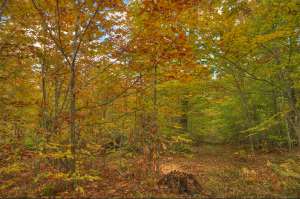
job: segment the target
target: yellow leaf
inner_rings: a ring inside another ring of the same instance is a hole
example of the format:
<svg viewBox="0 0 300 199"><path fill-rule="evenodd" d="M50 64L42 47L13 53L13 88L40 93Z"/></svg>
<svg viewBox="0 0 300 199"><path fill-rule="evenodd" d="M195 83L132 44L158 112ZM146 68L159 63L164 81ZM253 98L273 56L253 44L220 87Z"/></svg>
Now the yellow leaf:
<svg viewBox="0 0 300 199"><path fill-rule="evenodd" d="M91 0L87 0L87 4L88 6L92 6L92 1Z"/></svg>

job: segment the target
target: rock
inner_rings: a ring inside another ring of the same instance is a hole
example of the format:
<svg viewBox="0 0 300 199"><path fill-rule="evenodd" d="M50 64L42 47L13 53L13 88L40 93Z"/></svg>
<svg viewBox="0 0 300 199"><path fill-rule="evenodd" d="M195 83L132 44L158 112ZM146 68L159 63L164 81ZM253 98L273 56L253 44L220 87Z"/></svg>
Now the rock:
<svg viewBox="0 0 300 199"><path fill-rule="evenodd" d="M51 197L55 197L57 193L56 192L54 188L53 189L52 185L49 185L43 189L42 192L44 195L44 196Z"/></svg>

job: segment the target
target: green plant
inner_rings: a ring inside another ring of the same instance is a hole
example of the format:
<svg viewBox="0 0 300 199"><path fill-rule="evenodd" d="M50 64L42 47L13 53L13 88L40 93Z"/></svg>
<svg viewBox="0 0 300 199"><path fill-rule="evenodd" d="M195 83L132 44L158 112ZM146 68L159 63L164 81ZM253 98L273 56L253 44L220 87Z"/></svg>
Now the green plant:
<svg viewBox="0 0 300 199"><path fill-rule="evenodd" d="M274 146L279 146L279 147L284 144L287 144L288 143L288 139L286 138L281 137L283 136L274 135L270 135L266 138L268 139L268 143L269 143Z"/></svg>
<svg viewBox="0 0 300 199"><path fill-rule="evenodd" d="M178 151L182 153L192 153L192 151L189 146L190 145L184 144L182 144L178 146Z"/></svg>
<svg viewBox="0 0 300 199"><path fill-rule="evenodd" d="M121 162L121 168L125 170L129 169L128 168L128 166L123 162Z"/></svg>
<svg viewBox="0 0 300 199"><path fill-rule="evenodd" d="M22 144L29 150L34 150L35 148L35 143L31 141L26 141Z"/></svg>
<svg viewBox="0 0 300 199"><path fill-rule="evenodd" d="M291 190L298 191L300 188L300 165L295 163L294 160L290 159L287 159L285 162L279 165L273 164L269 162L268 161L267 166L272 167L272 168L276 173L278 175L282 177L283 177L282 185L284 186L286 190Z"/></svg>
<svg viewBox="0 0 300 199"><path fill-rule="evenodd" d="M100 175L100 171L98 170L96 170L90 169L90 173L93 175Z"/></svg>

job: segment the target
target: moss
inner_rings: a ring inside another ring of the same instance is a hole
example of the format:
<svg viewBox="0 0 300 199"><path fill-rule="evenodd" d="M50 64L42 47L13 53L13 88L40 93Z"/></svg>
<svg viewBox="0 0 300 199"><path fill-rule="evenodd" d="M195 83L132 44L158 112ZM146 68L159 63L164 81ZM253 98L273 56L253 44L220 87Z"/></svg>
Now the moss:
<svg viewBox="0 0 300 199"><path fill-rule="evenodd" d="M42 192L45 196L50 197L55 197L56 196L56 192L52 185L49 185L43 189Z"/></svg>

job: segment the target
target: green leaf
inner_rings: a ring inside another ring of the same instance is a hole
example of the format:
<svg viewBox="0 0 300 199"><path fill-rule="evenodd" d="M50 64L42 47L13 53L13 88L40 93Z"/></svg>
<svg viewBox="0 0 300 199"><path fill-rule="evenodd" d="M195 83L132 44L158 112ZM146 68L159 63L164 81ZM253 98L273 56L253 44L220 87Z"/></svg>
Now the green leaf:
<svg viewBox="0 0 300 199"><path fill-rule="evenodd" d="M79 185L80 193L81 191L84 195L84 189L80 186Z"/></svg>
<svg viewBox="0 0 300 199"><path fill-rule="evenodd" d="M34 178L34 182L37 182L39 179L39 177L35 177L37 178Z"/></svg>

